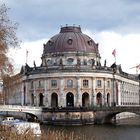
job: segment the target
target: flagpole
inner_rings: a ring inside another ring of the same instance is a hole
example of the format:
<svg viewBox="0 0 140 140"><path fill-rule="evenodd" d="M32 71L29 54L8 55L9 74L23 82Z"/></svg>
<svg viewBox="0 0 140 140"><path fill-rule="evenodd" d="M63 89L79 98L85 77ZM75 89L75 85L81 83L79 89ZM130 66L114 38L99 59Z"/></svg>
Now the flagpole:
<svg viewBox="0 0 140 140"><path fill-rule="evenodd" d="M28 61L28 50L26 48L26 65Z"/></svg>
<svg viewBox="0 0 140 140"><path fill-rule="evenodd" d="M116 49L114 49L112 53L112 55L114 56L115 64L116 62Z"/></svg>
<svg viewBox="0 0 140 140"><path fill-rule="evenodd" d="M115 64L116 62L116 56L114 58L115 60Z"/></svg>

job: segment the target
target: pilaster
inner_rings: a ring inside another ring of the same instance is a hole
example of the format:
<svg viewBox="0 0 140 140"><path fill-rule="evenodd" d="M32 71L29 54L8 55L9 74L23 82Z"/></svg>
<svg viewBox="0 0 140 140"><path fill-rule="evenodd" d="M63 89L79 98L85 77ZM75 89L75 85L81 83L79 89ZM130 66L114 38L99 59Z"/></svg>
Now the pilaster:
<svg viewBox="0 0 140 140"><path fill-rule="evenodd" d="M81 81L80 77L75 78L77 79L77 94L76 92L74 103L75 101L74 105L77 107L82 106L82 96L80 88L81 86Z"/></svg>
<svg viewBox="0 0 140 140"><path fill-rule="evenodd" d="M93 91L92 95L93 99L93 106L96 106L96 89L95 91L96 87L96 80L97 79L93 78Z"/></svg>
<svg viewBox="0 0 140 140"><path fill-rule="evenodd" d="M64 86L65 86L64 82L64 78L62 76L60 79L60 85L59 86L60 90L58 100L58 106L66 107L66 96L64 94Z"/></svg>

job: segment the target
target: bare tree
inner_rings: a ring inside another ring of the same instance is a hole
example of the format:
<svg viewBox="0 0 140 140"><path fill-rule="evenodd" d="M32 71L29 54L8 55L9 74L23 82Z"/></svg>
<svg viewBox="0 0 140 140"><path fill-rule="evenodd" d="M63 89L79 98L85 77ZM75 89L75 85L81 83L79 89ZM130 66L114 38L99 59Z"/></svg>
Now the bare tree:
<svg viewBox="0 0 140 140"><path fill-rule="evenodd" d="M17 23L11 23L13 22L9 19L8 12L9 8L7 8L5 4L1 4L3 5L0 5L0 84L1 82L0 86L3 82L3 88L4 90L9 89L9 83L13 81L10 80L14 78L10 77L10 76L13 72L13 66L10 61L7 54L10 47L12 47L14 48L19 46L19 41L16 35L17 25ZM1 104L5 103L5 99L6 95L5 94L2 90L2 87L0 87L0 104Z"/></svg>
<svg viewBox="0 0 140 140"><path fill-rule="evenodd" d="M8 49L11 47L15 47L19 46L19 41L16 35L16 32L15 32L17 29L17 23L12 23L8 16L7 11L8 13L9 8L7 8L5 4L1 4L3 5L0 5L0 79L3 79L3 77L6 73L7 74L11 73L13 65L12 67L12 65L9 60L8 56L7 55Z"/></svg>

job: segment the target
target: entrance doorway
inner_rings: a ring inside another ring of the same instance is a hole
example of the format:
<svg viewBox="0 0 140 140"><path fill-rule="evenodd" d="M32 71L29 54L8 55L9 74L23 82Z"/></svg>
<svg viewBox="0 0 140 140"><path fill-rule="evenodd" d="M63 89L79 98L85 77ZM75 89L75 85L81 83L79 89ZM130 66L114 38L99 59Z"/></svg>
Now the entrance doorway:
<svg viewBox="0 0 140 140"><path fill-rule="evenodd" d="M84 107L88 107L89 105L89 94L87 93L83 93L82 98L82 106Z"/></svg>
<svg viewBox="0 0 140 140"><path fill-rule="evenodd" d="M74 97L73 93L69 92L68 94L67 92L66 99L66 106L69 107L73 107L74 105Z"/></svg>
<svg viewBox="0 0 140 140"><path fill-rule="evenodd" d="M43 99L44 97L42 93L40 93L39 96L39 106L43 106L44 104L43 103Z"/></svg>
<svg viewBox="0 0 140 140"><path fill-rule="evenodd" d="M56 93L52 93L51 98L51 107L58 107L58 95Z"/></svg>
<svg viewBox="0 0 140 140"><path fill-rule="evenodd" d="M102 106L102 94L99 92L96 97L97 101L97 106Z"/></svg>

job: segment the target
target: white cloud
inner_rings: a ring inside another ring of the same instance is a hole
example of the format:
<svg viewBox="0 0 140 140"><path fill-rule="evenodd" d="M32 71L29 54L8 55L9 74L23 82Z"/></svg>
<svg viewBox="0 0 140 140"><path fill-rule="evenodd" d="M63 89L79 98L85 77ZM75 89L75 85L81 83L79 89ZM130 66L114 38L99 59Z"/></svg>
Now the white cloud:
<svg viewBox="0 0 140 140"><path fill-rule="evenodd" d="M102 59L102 65L106 58L108 67L113 63L114 59L112 55L113 48L116 48L117 54L117 64L121 64L124 71L132 73L135 73L135 70L130 68L139 63L140 57L139 52L140 40L139 42L140 35L140 31L139 26L140 18L139 14L140 10L140 1L136 0L113 0L108 2L104 1L96 0L86 0L88 1L80 0L75 1L71 0L68 1L62 0L61 3L56 0L47 0L36 1L32 0L28 1L27 0L23 1L19 4L16 0L6 0L4 1L11 9L8 14L9 14L11 19L19 23L19 27L18 34L21 40L26 41L26 42L21 45L21 49L12 51L12 56L16 64L20 66L26 63L26 48L29 52L28 63L32 66L34 59L39 66L41 62L40 56L41 57L43 50L43 43L45 43L45 39L40 38L47 38L55 32L58 32L58 25L73 24L80 25L84 27L90 31L86 31L87 34L92 37L95 41L99 43L99 48ZM95 35L90 30L96 29ZM32 40L38 40L36 41L29 42ZM26 40L31 40L27 42Z"/></svg>
<svg viewBox="0 0 140 140"><path fill-rule="evenodd" d="M94 42L98 41L99 45L99 49L102 60L102 64L103 64L105 59L107 60L107 65L110 66L115 61L113 56L112 53L113 50L116 49L116 60L117 64L121 64L123 71L130 73L136 73L136 69L129 69L132 67L138 64L140 64L140 54L139 56L140 48L140 34L122 34L124 35L111 31L96 32L94 36L90 31L85 31L89 36L94 37L92 38L96 41Z"/></svg>
<svg viewBox="0 0 140 140"><path fill-rule="evenodd" d="M66 0L61 0L61 4L58 0L24 0L18 3L19 0L3 0L11 10L9 11L10 19L19 23L18 34L21 40L25 41L26 40L36 40L47 37L54 31L58 31L58 26L67 24L72 25L80 25L90 30L95 29L99 31L106 30L112 30L116 32L125 33L140 32L139 24L140 22L140 15L139 17L140 9L140 1L136 0L109 0L105 1L97 0ZM26 11L25 9L26 6Z"/></svg>
<svg viewBox="0 0 140 140"><path fill-rule="evenodd" d="M86 30L84 33L92 37L94 41L99 43L99 49L101 57L101 62L103 66L105 58L107 62L107 66L112 66L110 65L114 63L114 58L112 54L112 52L115 48L116 50L116 58L117 64L121 64L123 71L130 73L136 73L136 70L134 69L129 69L132 67L138 64L140 64L140 54L139 56L140 48L140 42L139 37L140 39L140 34L129 34L123 35L112 31L108 31L96 32L95 35L90 31ZM23 65L26 63L26 49L29 51L28 56L28 64L31 66L33 66L33 61L35 60L37 66L38 64L38 67L41 63L41 58L43 51L43 44L47 42L48 39L43 39L39 40L30 42L26 42L21 44L21 49L13 50L11 51L10 55L13 59L14 60L16 65L15 65L18 69Z"/></svg>
<svg viewBox="0 0 140 140"><path fill-rule="evenodd" d="M20 48L16 49L10 49L9 55L13 60L14 66L17 73L18 70L18 73L22 65L25 65L26 61L26 50L28 51L27 62L30 66L33 66L33 61L35 61L37 66L40 66L41 62L41 58L43 51L43 44L47 42L47 39L43 39L39 40L30 42L26 42L21 44Z"/></svg>
<svg viewBox="0 0 140 140"><path fill-rule="evenodd" d="M107 61L107 65L110 66L114 63L115 60L112 54L112 52L115 48L116 50L116 60L117 64L121 64L123 71L130 73L136 74L136 70L135 68L131 69L130 68L135 66L139 64L140 64L140 54L139 56L140 48L140 34L123 34L123 35L119 33L111 31L107 31L97 32L94 34L90 31L86 30L85 33L92 37L94 41L99 43L99 49L101 57L101 61L103 65L105 58Z"/></svg>

